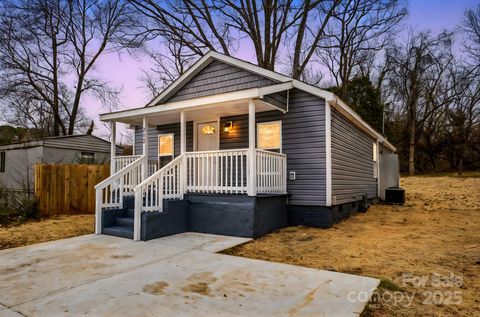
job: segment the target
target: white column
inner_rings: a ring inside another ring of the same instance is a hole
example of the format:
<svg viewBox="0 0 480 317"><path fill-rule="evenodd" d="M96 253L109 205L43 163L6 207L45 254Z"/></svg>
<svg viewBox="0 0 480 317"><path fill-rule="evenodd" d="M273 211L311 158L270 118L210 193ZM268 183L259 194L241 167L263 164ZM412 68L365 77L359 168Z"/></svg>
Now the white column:
<svg viewBox="0 0 480 317"><path fill-rule="evenodd" d="M149 131L148 124L148 120L146 116L144 116L143 119L143 151L144 159L142 169L142 180L145 180L148 176L148 147L149 149L148 142L148 137Z"/></svg>
<svg viewBox="0 0 480 317"><path fill-rule="evenodd" d="M111 146L111 150L110 148L111 153L110 162L111 171L110 175L113 175L116 171L115 161L116 149L116 123L115 121L111 121L110 123L111 131L111 140L110 138Z"/></svg>
<svg viewBox="0 0 480 317"><path fill-rule="evenodd" d="M381 190L381 182L380 159L380 143L377 139L376 144L376 162L375 162L377 170L377 196L381 198L383 196Z"/></svg>
<svg viewBox="0 0 480 317"><path fill-rule="evenodd" d="M332 206L332 167L331 156L332 152L331 151L331 107L330 102L325 102L325 141L326 147L325 145L326 157L326 206Z"/></svg>
<svg viewBox="0 0 480 317"><path fill-rule="evenodd" d="M180 152L183 156L186 152L186 114L184 110L183 109L180 113L180 135L181 141ZM181 163L180 166L180 191L182 194L185 193L186 189L187 173L187 167L186 163L187 163L185 158L183 158Z"/></svg>
<svg viewBox="0 0 480 317"><path fill-rule="evenodd" d="M248 196L256 196L256 146L255 142L256 138L255 113L255 103L253 99L250 99L249 104L249 139L248 162L248 181L247 192Z"/></svg>
<svg viewBox="0 0 480 317"><path fill-rule="evenodd" d="M186 115L184 110L183 109L180 113L180 125L181 129L180 133L181 139L181 145L180 150L181 148L181 154L184 154L186 151Z"/></svg>

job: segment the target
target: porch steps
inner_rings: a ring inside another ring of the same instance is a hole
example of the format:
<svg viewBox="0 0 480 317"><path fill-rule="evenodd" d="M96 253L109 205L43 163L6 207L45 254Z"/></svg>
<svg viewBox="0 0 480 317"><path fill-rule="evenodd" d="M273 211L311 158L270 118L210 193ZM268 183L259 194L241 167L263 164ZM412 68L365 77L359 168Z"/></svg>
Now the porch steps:
<svg viewBox="0 0 480 317"><path fill-rule="evenodd" d="M133 239L133 225L130 229L130 227L122 226L113 226L109 227L103 228L103 234L108 235L126 238L131 239Z"/></svg>
<svg viewBox="0 0 480 317"><path fill-rule="evenodd" d="M134 223L134 214L133 205L134 201L133 197L126 197L124 203L125 209L119 211L121 212L115 218L111 225L103 228L102 231L103 234L109 235L131 239L133 239Z"/></svg>

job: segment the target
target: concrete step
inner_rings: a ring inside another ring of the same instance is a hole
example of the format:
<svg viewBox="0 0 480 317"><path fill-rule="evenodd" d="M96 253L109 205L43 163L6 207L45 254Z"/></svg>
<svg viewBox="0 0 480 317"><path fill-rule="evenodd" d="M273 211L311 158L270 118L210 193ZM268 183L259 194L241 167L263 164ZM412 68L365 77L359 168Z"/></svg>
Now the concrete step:
<svg viewBox="0 0 480 317"><path fill-rule="evenodd" d="M102 233L108 235L114 236L127 238L129 239L133 239L133 225L132 228L123 226L113 226L111 227L103 228Z"/></svg>
<svg viewBox="0 0 480 317"><path fill-rule="evenodd" d="M134 218L132 217L119 217L117 218L116 219L116 224L119 226L129 227L133 228L134 224Z"/></svg>

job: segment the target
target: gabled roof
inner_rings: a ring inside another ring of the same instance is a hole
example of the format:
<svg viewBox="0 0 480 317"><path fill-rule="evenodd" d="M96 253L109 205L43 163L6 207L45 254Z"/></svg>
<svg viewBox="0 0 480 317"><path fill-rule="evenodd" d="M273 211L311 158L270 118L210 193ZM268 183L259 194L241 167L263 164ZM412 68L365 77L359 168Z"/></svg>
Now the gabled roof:
<svg viewBox="0 0 480 317"><path fill-rule="evenodd" d="M213 60L217 60L262 76L277 82L282 83L290 82L294 88L301 90L324 99L335 109L347 118L351 122L371 136L395 152L396 148L391 143L387 141L385 137L379 133L361 118L358 114L336 95L328 91L281 74L270 70L265 69L259 66L243 60L229 56L224 55L214 51L210 51L193 64L189 69L145 106L148 107L155 106L163 103L180 89Z"/></svg>

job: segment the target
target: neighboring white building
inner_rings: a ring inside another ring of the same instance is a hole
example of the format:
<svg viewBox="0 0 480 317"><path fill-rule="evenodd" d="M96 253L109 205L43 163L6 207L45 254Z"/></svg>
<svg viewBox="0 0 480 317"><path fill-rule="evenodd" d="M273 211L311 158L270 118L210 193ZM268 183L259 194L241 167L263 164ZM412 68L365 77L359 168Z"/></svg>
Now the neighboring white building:
<svg viewBox="0 0 480 317"><path fill-rule="evenodd" d="M40 163L59 164L84 163L109 164L110 160L110 142L104 140L91 135L71 135L73 136L49 137L41 140L11 144L0 146L0 188L10 191L28 191L33 192L34 168L34 164ZM122 155L122 147L117 146L117 154Z"/></svg>

